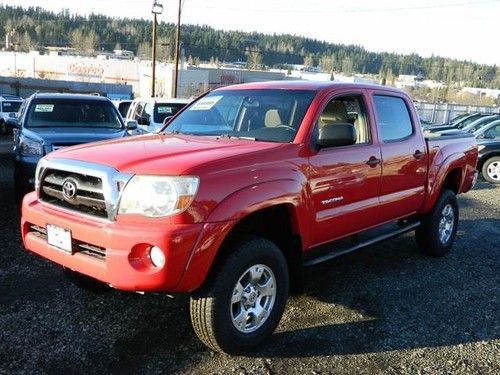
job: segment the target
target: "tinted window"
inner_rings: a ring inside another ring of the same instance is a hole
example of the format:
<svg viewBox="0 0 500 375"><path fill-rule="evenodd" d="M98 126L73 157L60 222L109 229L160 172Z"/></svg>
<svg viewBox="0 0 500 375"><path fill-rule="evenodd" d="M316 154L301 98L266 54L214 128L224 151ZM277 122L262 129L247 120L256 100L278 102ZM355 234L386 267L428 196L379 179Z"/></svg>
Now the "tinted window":
<svg viewBox="0 0 500 375"><path fill-rule="evenodd" d="M122 125L119 114L111 102L97 100L55 99L36 99L32 101L27 117L26 127L30 128L45 127L78 127L112 128L121 129Z"/></svg>
<svg viewBox="0 0 500 375"><path fill-rule="evenodd" d="M155 105L154 112L154 122L157 123L163 123L163 122L166 117L175 115L177 112L185 106L185 104L179 103L158 103Z"/></svg>
<svg viewBox="0 0 500 375"><path fill-rule="evenodd" d="M400 98L394 97L377 95L373 97L378 120L378 124L383 142L384 141L394 141L406 138L412 134L413 130L410 116L408 109L404 100Z"/></svg>
<svg viewBox="0 0 500 375"><path fill-rule="evenodd" d="M132 102L120 102L118 106L118 109L123 118L125 118L130 107L131 103Z"/></svg>
<svg viewBox="0 0 500 375"><path fill-rule="evenodd" d="M2 104L2 112L18 112L20 105L21 107L22 102L18 101L4 101Z"/></svg>
<svg viewBox="0 0 500 375"><path fill-rule="evenodd" d="M207 136L220 136L252 138L263 141L280 142L291 142L295 135L315 92L311 91L262 89L263 90L229 90L215 91L193 103L173 120L165 130L169 133L174 133Z"/></svg>

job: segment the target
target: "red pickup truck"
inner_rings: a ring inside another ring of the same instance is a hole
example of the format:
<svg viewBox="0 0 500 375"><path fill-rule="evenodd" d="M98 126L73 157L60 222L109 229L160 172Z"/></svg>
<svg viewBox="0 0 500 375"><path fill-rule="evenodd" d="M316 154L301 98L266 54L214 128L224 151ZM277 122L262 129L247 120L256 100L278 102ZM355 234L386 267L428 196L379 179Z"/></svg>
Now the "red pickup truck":
<svg viewBox="0 0 500 375"><path fill-rule="evenodd" d="M108 285L121 290L143 292L191 293L190 311L193 327L200 339L213 350L241 354L253 348L274 331L284 311L290 285L301 269L405 232L415 230L418 247L427 255L441 256L450 249L455 238L458 221L457 194L471 190L476 177L477 146L473 137L439 136L429 140L424 137L412 102L404 92L385 87L367 85L285 81L238 85L215 90L199 98L174 117L160 133L77 146L50 153L38 163L36 175L36 191L25 196L22 208L22 238L27 249L62 266L73 281L88 288Z"/></svg>

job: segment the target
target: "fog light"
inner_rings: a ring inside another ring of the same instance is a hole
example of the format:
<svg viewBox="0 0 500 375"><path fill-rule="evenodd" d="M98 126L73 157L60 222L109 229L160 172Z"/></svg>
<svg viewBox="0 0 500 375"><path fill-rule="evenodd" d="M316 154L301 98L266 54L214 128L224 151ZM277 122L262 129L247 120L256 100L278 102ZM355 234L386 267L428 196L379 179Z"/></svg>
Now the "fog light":
<svg viewBox="0 0 500 375"><path fill-rule="evenodd" d="M154 246L150 248L150 258L153 265L158 268L162 268L165 264L165 256L163 252L159 247L155 246Z"/></svg>

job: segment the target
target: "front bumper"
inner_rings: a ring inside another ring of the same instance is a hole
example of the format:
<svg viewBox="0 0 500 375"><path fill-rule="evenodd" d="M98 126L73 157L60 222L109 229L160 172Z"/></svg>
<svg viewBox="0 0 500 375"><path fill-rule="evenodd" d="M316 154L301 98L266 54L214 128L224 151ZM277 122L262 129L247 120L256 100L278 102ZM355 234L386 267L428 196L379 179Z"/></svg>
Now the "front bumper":
<svg viewBox="0 0 500 375"><path fill-rule="evenodd" d="M115 221L101 220L58 209L38 201L36 192L25 195L22 208L22 236L24 245L28 250L65 267L99 280L118 289L132 291L161 291L166 292L187 291L177 289L202 229L204 224L181 224L155 225L154 219L145 219L140 222ZM31 228L46 228L47 223L71 230L72 241L76 244L73 253L68 253L48 244L47 238ZM147 249L151 246L158 246L164 251L166 262L163 268L155 268L150 261ZM102 249L105 255L97 257L81 251L75 251L81 244Z"/></svg>

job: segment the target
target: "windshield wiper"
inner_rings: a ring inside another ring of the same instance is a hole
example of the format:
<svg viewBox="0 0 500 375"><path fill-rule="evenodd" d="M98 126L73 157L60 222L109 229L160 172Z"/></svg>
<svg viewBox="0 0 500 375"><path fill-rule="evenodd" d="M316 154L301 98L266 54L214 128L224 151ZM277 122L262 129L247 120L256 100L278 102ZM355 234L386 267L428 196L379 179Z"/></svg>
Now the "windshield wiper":
<svg viewBox="0 0 500 375"><path fill-rule="evenodd" d="M257 138L253 137L244 136L240 136L228 134L219 134L221 135L217 135L217 138L240 139L244 140L248 140L257 141Z"/></svg>

